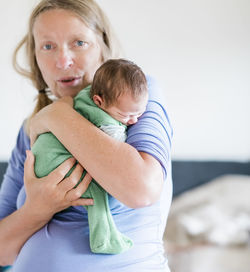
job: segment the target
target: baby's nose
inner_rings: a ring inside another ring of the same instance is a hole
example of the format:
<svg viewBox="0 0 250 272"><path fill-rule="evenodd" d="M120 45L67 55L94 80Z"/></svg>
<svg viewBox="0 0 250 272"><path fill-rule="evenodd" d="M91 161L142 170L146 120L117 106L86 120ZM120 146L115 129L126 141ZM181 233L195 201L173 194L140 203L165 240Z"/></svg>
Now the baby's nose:
<svg viewBox="0 0 250 272"><path fill-rule="evenodd" d="M135 124L138 120L139 119L135 116L134 116L130 118L127 123L129 125Z"/></svg>

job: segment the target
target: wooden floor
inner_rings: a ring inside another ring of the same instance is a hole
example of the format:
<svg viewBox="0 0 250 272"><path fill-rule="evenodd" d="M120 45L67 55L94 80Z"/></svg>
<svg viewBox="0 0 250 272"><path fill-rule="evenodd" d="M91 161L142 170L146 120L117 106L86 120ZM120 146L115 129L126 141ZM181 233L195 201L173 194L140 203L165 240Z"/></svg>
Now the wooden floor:
<svg viewBox="0 0 250 272"><path fill-rule="evenodd" d="M210 246L200 246L202 247L197 247L183 251L168 254L169 266L172 272L250 272L250 247L244 247L222 248Z"/></svg>

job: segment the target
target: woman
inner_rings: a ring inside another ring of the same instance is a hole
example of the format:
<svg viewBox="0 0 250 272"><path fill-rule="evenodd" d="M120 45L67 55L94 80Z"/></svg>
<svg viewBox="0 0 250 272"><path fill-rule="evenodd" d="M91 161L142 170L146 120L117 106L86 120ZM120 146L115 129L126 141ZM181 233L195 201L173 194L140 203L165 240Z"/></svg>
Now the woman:
<svg viewBox="0 0 250 272"><path fill-rule="evenodd" d="M13 151L0 193L0 265L12 264L15 272L32 271L130 271L168 271L167 262L163 255L162 238L170 205L172 192L170 151L172 131L166 113L159 102L160 98L157 88L152 80L148 79L149 99L146 111L134 126L129 127L127 143L118 142L106 135L72 109L72 98L82 89L91 83L95 71L107 59L116 57L115 40L107 19L93 0L45 0L40 2L31 15L28 33L17 49L16 54L22 45L26 44L30 67L29 74L19 67L19 71L30 77L39 92L38 103L34 113L20 130L16 146ZM110 194L109 202L113 217L119 230L133 240L134 246L127 252L117 255L104 255L90 253L87 214L82 205L93 205L93 200L80 198L88 186L92 176ZM34 157L30 151L25 152L40 133L51 131L59 139L75 158L68 160L46 177L37 180L34 174ZM62 180L76 160L80 163L69 177ZM80 185L75 188L84 168L89 173ZM59 100L49 105L48 90Z"/></svg>

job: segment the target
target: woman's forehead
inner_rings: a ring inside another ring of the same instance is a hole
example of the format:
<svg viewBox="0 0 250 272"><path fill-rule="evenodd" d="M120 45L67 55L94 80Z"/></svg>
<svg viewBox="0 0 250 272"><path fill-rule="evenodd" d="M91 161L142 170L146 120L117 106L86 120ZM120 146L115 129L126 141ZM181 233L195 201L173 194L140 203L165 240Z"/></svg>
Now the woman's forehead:
<svg viewBox="0 0 250 272"><path fill-rule="evenodd" d="M35 22L39 20L43 19L46 21L53 22L54 20L55 24L57 21L66 20L66 21L70 20L74 21L75 20L80 22L86 25L87 26L86 22L84 20L80 15L75 12L71 10L58 8L59 9L55 8L56 9L49 9L42 12L38 14L36 18L35 17Z"/></svg>
<svg viewBox="0 0 250 272"><path fill-rule="evenodd" d="M79 34L93 35L94 33L80 17L75 13L68 10L58 9L52 9L43 12L38 15L35 21L33 28L33 33L38 32L44 36L57 35L60 33L68 34L66 33L74 33L75 35Z"/></svg>

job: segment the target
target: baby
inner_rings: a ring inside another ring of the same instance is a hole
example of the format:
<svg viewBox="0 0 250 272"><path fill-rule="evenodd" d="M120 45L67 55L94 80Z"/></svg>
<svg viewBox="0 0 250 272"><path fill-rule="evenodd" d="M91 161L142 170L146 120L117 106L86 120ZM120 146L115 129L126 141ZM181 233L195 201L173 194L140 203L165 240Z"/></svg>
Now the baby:
<svg viewBox="0 0 250 272"><path fill-rule="evenodd" d="M127 126L134 124L146 109L148 98L147 82L144 74L140 68L132 62L122 59L112 59L104 63L95 73L92 85L87 87L78 93L74 100L74 109L99 128L110 136L120 141L126 141L126 130ZM116 227L109 209L108 196L107 192L96 182L93 179L87 190L82 197L94 199L94 206L85 206L88 213L90 244L91 251L95 253L116 254L126 251L133 245L131 239L120 233ZM32 151L36 157L35 168L35 172L38 177L46 176L63 162L72 156L52 133L45 133L40 135L32 147ZM72 168L67 175L68 175L74 170ZM80 182L86 173L85 171Z"/></svg>

